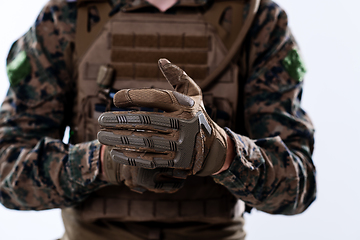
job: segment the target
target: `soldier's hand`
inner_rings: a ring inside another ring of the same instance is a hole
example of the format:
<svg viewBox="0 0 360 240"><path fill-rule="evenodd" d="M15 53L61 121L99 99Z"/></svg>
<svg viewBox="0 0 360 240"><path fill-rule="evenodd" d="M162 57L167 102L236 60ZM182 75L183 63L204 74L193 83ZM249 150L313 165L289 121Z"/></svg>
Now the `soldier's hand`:
<svg viewBox="0 0 360 240"><path fill-rule="evenodd" d="M188 174L186 171L174 169L165 168L153 169L146 169L133 166L125 165L111 159L110 154L111 147L103 145L101 149L101 157L102 171L101 175L102 180L104 180L114 184L121 184L123 183L128 186L131 190L142 193L147 190L158 193L172 193L178 191L182 187L185 180Z"/></svg>
<svg viewBox="0 0 360 240"><path fill-rule="evenodd" d="M103 113L99 118L99 123L103 128L98 134L98 140L103 144L114 147L110 153L112 159L118 163L150 169L161 168L171 168L187 170L189 174L204 176L216 173L224 166L227 150L227 136L224 130L217 125L207 114L204 108L201 89L183 70L165 59L159 59L159 66L168 82L174 87L175 91L156 89L124 89L116 93L113 104L118 107L130 107L137 106L163 109L164 113L154 112L132 112L111 112Z"/></svg>

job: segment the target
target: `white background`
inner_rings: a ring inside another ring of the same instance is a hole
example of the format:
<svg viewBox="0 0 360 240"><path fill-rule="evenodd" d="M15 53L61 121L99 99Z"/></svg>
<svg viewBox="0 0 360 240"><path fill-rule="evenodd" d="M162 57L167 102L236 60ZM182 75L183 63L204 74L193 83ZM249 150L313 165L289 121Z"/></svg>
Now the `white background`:
<svg viewBox="0 0 360 240"><path fill-rule="evenodd" d="M279 0L276 2L285 9L289 16L289 24L302 50L308 70L306 78L303 99L303 106L310 115L316 127L316 139L314 159L318 173L318 198L305 213L295 216L275 216L253 211L250 215L246 215L248 236L247 240L269 239L284 240L342 239L351 240L360 239L359 223L360 203L359 181L358 176L360 165L359 149L360 145L359 105L360 73L360 27L359 1L351 0L303 0L299 1L289 0ZM21 212L6 209L0 205L0 240L30 239L43 240L56 239L62 235L63 229L59 210ZM5 59L12 42L26 32L47 0L1 0L0 8L0 99L4 97L8 86L8 82L5 72Z"/></svg>

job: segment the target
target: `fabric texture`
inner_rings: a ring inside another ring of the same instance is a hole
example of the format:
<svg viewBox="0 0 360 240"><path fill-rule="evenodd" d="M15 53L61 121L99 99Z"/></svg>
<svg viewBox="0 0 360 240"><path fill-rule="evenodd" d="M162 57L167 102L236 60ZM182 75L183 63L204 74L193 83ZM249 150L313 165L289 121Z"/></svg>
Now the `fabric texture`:
<svg viewBox="0 0 360 240"><path fill-rule="evenodd" d="M52 0L43 8L32 28L11 47L7 61L8 67L20 55L25 53L31 67L31 72L24 71L22 67L12 69L17 74L16 83L11 85L0 111L0 149L0 201L6 208L25 210L37 210L73 206L85 200L89 195L100 188L109 184L99 179L99 154L100 144L97 140L74 144L65 144L61 141L65 126L70 125L74 84L72 80L73 66L67 57L73 48L76 25L76 3L59 0ZM235 143L236 157L229 169L215 176L214 179L251 207L273 214L296 214L304 211L314 201L316 192L315 169L312 159L314 128L307 114L300 106L303 82L299 74L294 75L292 71L300 68L285 66L284 59L298 47L288 27L286 13L273 2L263 1L249 33L246 43L246 49L239 53L238 64L242 70L240 78L246 81L241 93L243 102L239 103L239 129L245 130L237 133L232 130L226 130ZM117 6L132 8L146 1L112 1Z"/></svg>

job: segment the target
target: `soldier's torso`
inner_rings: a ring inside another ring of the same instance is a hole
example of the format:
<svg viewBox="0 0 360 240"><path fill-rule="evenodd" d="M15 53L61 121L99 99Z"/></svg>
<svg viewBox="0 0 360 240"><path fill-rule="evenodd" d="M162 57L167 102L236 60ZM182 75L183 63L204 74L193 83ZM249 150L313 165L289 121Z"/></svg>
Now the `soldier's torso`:
<svg viewBox="0 0 360 240"><path fill-rule="evenodd" d="M89 46L84 46L78 62L78 73L76 102L74 109L73 126L74 134L71 141L75 143L94 140L99 129L97 118L103 111L113 111L120 110L111 105L111 97L114 91L125 88L153 88L172 89L163 77L157 66L158 58L166 58L183 69L199 84L218 66L225 57L228 50L218 33L218 28L209 23L214 21L194 7L180 7L176 14L148 13L138 10L118 13L111 17L107 22L97 29L96 37L89 43L88 39L83 39ZM107 187L96 192L76 209L80 217L88 220L109 219L118 221L201 222L227 222L242 215L244 208L244 203L238 200L223 186L215 183L211 177L201 177L191 176L186 181L184 187L174 194L156 194L148 191L142 194L133 192L124 185ZM236 111L238 102L238 69L236 65L231 64L214 84L203 92L205 105L210 116L222 127L234 127ZM87 4L85 10L95 6L105 13L108 7L100 4ZM104 81L112 74L114 80L109 86L99 86L99 82ZM211 14L221 17L224 12L219 11ZM81 35L86 38L87 28ZM78 22L84 20L78 16ZM82 43L77 38L77 45Z"/></svg>

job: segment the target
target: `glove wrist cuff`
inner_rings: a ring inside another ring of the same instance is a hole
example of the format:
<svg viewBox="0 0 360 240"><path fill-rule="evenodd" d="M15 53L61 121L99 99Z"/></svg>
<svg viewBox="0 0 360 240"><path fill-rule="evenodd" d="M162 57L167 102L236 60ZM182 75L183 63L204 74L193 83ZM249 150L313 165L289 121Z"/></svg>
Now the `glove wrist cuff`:
<svg viewBox="0 0 360 240"><path fill-rule="evenodd" d="M107 178L108 182L112 183L113 184L118 184L121 182L120 179L120 164L116 163L112 160L110 155L110 151L109 147L106 146L104 149L104 157L103 164L104 172Z"/></svg>
<svg viewBox="0 0 360 240"><path fill-rule="evenodd" d="M224 164L226 159L227 149L226 133L225 132L222 128L217 128L216 134L217 136L214 140L206 159L205 163L203 167L196 175L201 176L208 176L213 174L217 172L222 168Z"/></svg>

